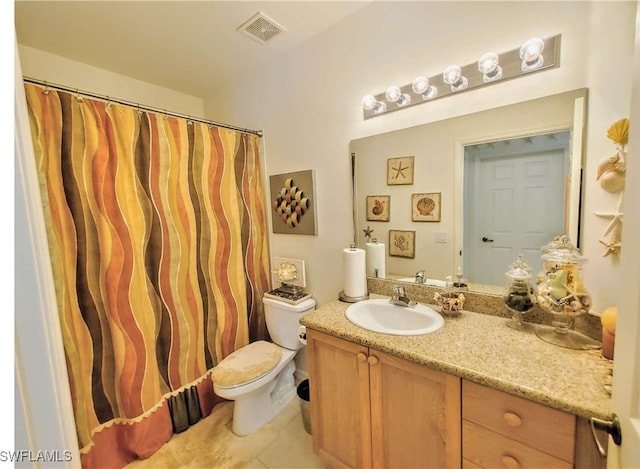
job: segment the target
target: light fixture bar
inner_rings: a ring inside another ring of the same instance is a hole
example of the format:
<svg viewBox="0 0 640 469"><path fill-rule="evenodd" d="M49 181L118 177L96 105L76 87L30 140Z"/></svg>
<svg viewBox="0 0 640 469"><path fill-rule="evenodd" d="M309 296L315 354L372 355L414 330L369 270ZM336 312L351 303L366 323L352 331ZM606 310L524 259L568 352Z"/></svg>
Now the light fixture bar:
<svg viewBox="0 0 640 469"><path fill-rule="evenodd" d="M374 95L375 101L382 104L376 110L363 108L364 120L401 109L405 109L413 106L445 97L453 94L457 94L481 87L491 85L530 74L559 67L560 63L560 43L561 35L556 35L542 40L545 44L542 54L544 58L542 65L531 70L523 71L523 61L520 56L520 47L498 54L499 64L502 74L501 78L486 81L479 69L477 60L461 67L461 75L467 79L467 87L459 86L455 92L451 85L444 82L442 72L432 76L428 77L428 84L436 89L435 97L432 92L429 98L414 91L412 83L399 87L402 95L408 95L409 102L401 106L389 103L385 92ZM386 104L386 109L382 110L383 104ZM484 56L481 52L478 57Z"/></svg>

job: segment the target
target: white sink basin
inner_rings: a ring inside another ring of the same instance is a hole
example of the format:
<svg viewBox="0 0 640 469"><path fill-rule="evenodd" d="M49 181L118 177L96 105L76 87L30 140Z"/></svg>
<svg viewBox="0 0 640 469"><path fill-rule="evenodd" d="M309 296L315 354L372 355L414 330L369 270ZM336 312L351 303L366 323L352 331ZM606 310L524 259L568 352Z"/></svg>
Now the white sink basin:
<svg viewBox="0 0 640 469"><path fill-rule="evenodd" d="M352 304L347 309L345 314L348 320L360 327L375 332L397 335L422 335L434 332L441 328L444 324L444 320L441 315L431 308L418 303L414 308L391 304L388 299L371 299Z"/></svg>

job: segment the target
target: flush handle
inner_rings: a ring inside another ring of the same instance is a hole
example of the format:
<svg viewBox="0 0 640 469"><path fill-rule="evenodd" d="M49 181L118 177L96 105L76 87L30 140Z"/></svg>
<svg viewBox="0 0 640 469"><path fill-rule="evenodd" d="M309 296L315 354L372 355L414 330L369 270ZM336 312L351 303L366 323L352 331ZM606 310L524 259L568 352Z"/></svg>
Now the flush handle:
<svg viewBox="0 0 640 469"><path fill-rule="evenodd" d="M593 437L596 443L598 450L602 457L607 457L607 452L601 443L596 433L596 429L604 431L611 435L614 443L619 446L621 443L622 437L621 432L621 428L618 416L614 413L612 420L604 420L594 417L589 419Z"/></svg>
<svg viewBox="0 0 640 469"><path fill-rule="evenodd" d="M494 240L492 239L490 239L485 236L482 239L482 241L486 243L489 242L494 242Z"/></svg>

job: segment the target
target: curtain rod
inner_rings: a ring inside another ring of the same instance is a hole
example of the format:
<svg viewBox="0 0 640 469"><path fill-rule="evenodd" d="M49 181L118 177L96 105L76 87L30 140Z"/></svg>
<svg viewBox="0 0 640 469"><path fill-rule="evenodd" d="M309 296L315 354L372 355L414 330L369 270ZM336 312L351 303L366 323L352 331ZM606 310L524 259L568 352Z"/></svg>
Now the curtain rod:
<svg viewBox="0 0 640 469"><path fill-rule="evenodd" d="M140 110L148 111L169 116L183 118L192 121L215 126L237 131L257 135L259 138L263 136L263 130L253 130L220 123L170 111L124 100L114 98L107 96L81 90L61 85L50 83L46 81L35 79L28 77L23 77L24 81L30 83L57 90L80 94L92 98L136 108Z"/></svg>

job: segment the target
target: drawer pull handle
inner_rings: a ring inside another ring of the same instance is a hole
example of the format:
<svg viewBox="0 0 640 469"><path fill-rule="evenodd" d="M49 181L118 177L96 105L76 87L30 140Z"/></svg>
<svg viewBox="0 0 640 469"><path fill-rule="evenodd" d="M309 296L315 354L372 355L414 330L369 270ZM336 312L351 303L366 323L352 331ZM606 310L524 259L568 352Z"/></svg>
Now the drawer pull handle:
<svg viewBox="0 0 640 469"><path fill-rule="evenodd" d="M520 466L519 462L515 457L508 455L504 455L502 458L502 462L503 466L507 469L518 469Z"/></svg>
<svg viewBox="0 0 640 469"><path fill-rule="evenodd" d="M511 427L518 427L522 424L522 420L521 417L514 413L510 412L505 412L503 416L504 419L507 424Z"/></svg>
<svg viewBox="0 0 640 469"><path fill-rule="evenodd" d="M368 363L373 366L377 365L378 361L378 358L375 356L369 356L368 359Z"/></svg>
<svg viewBox="0 0 640 469"><path fill-rule="evenodd" d="M619 446L621 443L622 437L621 432L621 428L618 416L614 412L612 420L604 420L594 417L589 419L593 437L596 443L598 451L603 458L607 458L607 449L602 444L596 432L596 429L604 431L611 435L614 443Z"/></svg>
<svg viewBox="0 0 640 469"><path fill-rule="evenodd" d="M357 361L360 362L365 362L367 360L367 356L364 353L360 352L357 355Z"/></svg>

